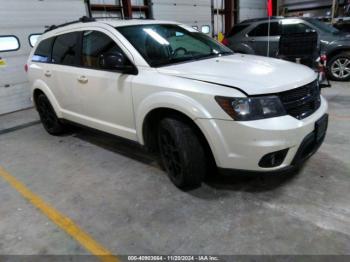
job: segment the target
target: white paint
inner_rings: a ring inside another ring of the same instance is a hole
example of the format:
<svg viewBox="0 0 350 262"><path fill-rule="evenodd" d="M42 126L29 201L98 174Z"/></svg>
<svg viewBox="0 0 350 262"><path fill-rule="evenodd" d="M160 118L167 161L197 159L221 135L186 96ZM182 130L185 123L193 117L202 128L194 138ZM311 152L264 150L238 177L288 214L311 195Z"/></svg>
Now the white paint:
<svg viewBox="0 0 350 262"><path fill-rule="evenodd" d="M320 108L310 116L300 121L288 115L260 120L242 122L233 120L215 101L215 96L236 97L246 97L245 93L252 95L280 92L299 87L315 80L316 76L314 72L306 67L280 60L263 57L241 55L239 54L202 60L157 68L151 68L131 44L113 28L118 26L170 22L124 20L126 21L107 21L73 25L52 31L44 35L43 39L68 32L86 30L97 30L109 35L120 47L137 67L138 75L132 75L75 67L31 62L31 56L28 61L29 67L29 77L32 91L36 89L42 90L50 100L58 116L66 119L144 144L143 131L143 123L148 113L157 108L168 108L181 112L195 121L207 140L219 167L260 171L276 170L290 165L303 139L314 130L316 122L327 112L328 106L326 100L322 97ZM286 158L280 166L275 168L260 168L257 163L265 154L289 148ZM50 71L50 77L45 76L46 71ZM81 82L82 75L87 81ZM231 88L223 85L238 87Z"/></svg>

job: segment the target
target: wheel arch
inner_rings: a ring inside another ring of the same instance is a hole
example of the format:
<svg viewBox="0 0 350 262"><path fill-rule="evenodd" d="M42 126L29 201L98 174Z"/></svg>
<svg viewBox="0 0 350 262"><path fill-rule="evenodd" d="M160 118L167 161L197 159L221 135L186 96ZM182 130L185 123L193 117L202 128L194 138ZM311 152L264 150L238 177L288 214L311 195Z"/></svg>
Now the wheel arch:
<svg viewBox="0 0 350 262"><path fill-rule="evenodd" d="M154 153L158 153L158 143L157 139L158 125L162 119L169 117L170 118L174 118L180 120L193 128L194 131L204 146L205 153L211 163L215 165L216 163L215 159L212 152L213 152L208 139L207 138L199 125L195 121L194 119L189 116L185 113L175 109L167 107L161 107L153 109L147 113L142 124L142 143L150 152Z"/></svg>
<svg viewBox="0 0 350 262"><path fill-rule="evenodd" d="M146 117L152 112L156 112L153 110L164 110L168 112L171 110L174 110L171 112L177 112L186 116L192 120L192 121L198 118L212 118L211 114L206 110L206 108L193 98L181 93L175 92L164 91L164 92L155 93L148 96L138 103L138 105L135 111L136 130L138 135L139 141L142 145L144 144L143 131L143 127Z"/></svg>
<svg viewBox="0 0 350 262"><path fill-rule="evenodd" d="M62 118L61 108L59 105L58 101L56 100L54 95L49 88L43 81L39 80L38 80L33 84L32 93L32 98L34 106L36 107L36 99L38 95L42 93L43 94L47 97L55 111L56 114L58 118Z"/></svg>

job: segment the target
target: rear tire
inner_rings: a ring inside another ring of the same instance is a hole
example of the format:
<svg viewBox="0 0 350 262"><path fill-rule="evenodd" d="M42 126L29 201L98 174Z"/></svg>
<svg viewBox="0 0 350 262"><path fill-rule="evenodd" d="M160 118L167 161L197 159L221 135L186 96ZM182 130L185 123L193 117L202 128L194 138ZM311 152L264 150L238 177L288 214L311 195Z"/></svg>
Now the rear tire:
<svg viewBox="0 0 350 262"><path fill-rule="evenodd" d="M327 71L329 76L332 80L339 81L349 81L350 79L350 52L343 52L331 58L327 64Z"/></svg>
<svg viewBox="0 0 350 262"><path fill-rule="evenodd" d="M167 172L170 179L177 187L184 190L193 189L201 186L201 184L206 172L207 161L204 147L193 128L188 124L180 120L173 118L166 118L160 121L158 132L158 142L160 154L163 166Z"/></svg>
<svg viewBox="0 0 350 262"><path fill-rule="evenodd" d="M65 127L58 118L50 102L46 96L47 95L41 94L36 98L36 106L42 123L45 129L49 134L54 135L59 135L65 132Z"/></svg>

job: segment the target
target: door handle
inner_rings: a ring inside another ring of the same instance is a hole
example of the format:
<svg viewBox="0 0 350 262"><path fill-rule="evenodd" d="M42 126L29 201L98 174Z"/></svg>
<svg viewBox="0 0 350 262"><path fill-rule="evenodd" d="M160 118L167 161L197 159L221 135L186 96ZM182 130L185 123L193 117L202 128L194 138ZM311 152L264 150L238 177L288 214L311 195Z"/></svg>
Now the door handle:
<svg viewBox="0 0 350 262"><path fill-rule="evenodd" d="M48 71L45 71L44 75L47 77L51 77L52 75L51 71L50 70L46 70Z"/></svg>
<svg viewBox="0 0 350 262"><path fill-rule="evenodd" d="M88 82L88 78L85 76L80 76L78 79L79 82L83 84L87 83Z"/></svg>

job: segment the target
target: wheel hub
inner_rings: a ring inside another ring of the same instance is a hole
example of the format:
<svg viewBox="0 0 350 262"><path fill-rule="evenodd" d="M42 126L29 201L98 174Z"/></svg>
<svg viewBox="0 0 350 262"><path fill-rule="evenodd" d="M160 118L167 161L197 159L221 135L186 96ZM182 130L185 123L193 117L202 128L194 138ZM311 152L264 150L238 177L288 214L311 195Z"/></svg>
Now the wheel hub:
<svg viewBox="0 0 350 262"><path fill-rule="evenodd" d="M341 79L344 79L350 76L350 59L346 58L340 58L335 61L334 62L331 67L331 71L334 76Z"/></svg>
<svg viewBox="0 0 350 262"><path fill-rule="evenodd" d="M162 130L161 139L161 150L162 150L165 162L166 168L170 174L174 179L178 178L182 173L182 170L180 160L180 156L179 151L175 143L175 142L167 130Z"/></svg>

